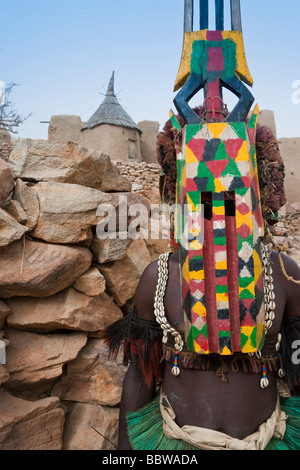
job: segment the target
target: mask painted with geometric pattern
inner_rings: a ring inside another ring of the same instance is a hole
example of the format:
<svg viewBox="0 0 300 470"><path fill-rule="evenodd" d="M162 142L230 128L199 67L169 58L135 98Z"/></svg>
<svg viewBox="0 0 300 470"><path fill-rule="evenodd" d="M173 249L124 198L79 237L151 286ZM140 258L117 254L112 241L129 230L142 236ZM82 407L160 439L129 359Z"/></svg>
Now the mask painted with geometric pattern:
<svg viewBox="0 0 300 470"><path fill-rule="evenodd" d="M224 32L224 6L222 1L216 0L216 31L209 31L207 27L196 32L190 31L192 1L185 1L185 36L181 63L174 90L181 89L174 101L176 108L186 124L182 129L174 114L170 114L172 124L180 138L177 143L177 175L175 229L175 237L179 247L186 343L190 350L200 354L216 353L222 355L230 355L236 352L252 353L263 348L264 337L263 269L261 247L261 238L264 234L256 157L256 130L258 111L257 105L248 121L247 116L254 100L244 82L251 85L252 81L246 62L241 29L239 1L231 0L232 25L237 29ZM204 106L206 117L204 123L189 107L188 102L202 87L204 91ZM226 115L222 95L223 86L229 89L240 99L230 115ZM200 1L202 26L208 26L208 1Z"/></svg>

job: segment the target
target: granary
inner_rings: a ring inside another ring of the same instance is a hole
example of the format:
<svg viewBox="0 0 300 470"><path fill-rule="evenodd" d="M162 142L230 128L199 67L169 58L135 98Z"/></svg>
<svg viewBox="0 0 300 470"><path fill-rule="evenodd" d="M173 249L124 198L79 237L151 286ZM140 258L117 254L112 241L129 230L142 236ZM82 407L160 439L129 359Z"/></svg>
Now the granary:
<svg viewBox="0 0 300 470"><path fill-rule="evenodd" d="M114 72L113 72L104 101L102 103L81 130L81 144L87 147L107 153L113 160L134 161L141 161L140 141L142 132L132 119L120 104L115 94L114 87Z"/></svg>

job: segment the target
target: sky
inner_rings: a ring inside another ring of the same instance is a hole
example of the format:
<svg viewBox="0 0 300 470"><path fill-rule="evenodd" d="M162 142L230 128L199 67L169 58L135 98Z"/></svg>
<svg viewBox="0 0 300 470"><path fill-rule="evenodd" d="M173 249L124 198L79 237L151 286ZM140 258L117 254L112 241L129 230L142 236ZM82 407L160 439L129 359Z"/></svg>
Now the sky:
<svg viewBox="0 0 300 470"><path fill-rule="evenodd" d="M158 121L162 127L168 118L170 109L175 110L173 100L176 95L173 90L180 62L182 49L184 0L16 0L12 1L0 0L1 13L0 44L0 82L14 82L18 84L12 91L13 107L23 116L31 115L19 128L15 138L48 139L48 125L40 121L49 121L52 115L76 115L86 122L103 101L111 75L115 70L115 91L120 103L136 123L145 120ZM241 0L243 31L247 62L254 81L252 92L260 109L274 111L278 138L300 136L300 0ZM225 99L230 109L231 97L226 94ZM203 96L199 94L197 104L202 104ZM225 0L225 7L229 12L229 0ZM195 30L198 22L196 5Z"/></svg>

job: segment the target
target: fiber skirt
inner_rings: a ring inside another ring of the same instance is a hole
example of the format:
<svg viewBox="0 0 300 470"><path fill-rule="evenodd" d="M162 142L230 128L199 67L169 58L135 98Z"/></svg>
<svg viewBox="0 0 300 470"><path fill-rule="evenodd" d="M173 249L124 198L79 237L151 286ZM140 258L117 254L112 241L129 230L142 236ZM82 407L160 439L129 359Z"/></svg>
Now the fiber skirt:
<svg viewBox="0 0 300 470"><path fill-rule="evenodd" d="M175 450L184 451L192 450L195 451L200 449L178 439L171 439L165 436L163 429L163 420L160 409L160 398L159 394L154 400L141 409L127 414L128 433L129 439L133 450L167 450L171 451ZM272 438L267 446L264 450L300 450L300 397L280 397L281 410L285 412L288 417L286 424L286 431L283 439Z"/></svg>

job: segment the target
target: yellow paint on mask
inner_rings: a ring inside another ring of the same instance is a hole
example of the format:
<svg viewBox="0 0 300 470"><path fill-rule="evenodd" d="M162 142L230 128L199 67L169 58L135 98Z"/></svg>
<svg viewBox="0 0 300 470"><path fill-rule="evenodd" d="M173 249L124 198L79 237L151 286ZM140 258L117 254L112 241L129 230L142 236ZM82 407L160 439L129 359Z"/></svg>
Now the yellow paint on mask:
<svg viewBox="0 0 300 470"><path fill-rule="evenodd" d="M252 232L252 216L250 211L246 214L244 215L237 211L236 212L236 227L239 228L244 224L245 224L250 228L251 234Z"/></svg>
<svg viewBox="0 0 300 470"><path fill-rule="evenodd" d="M193 306L192 311L194 312L198 315L204 317L206 316L206 309L200 301L199 301Z"/></svg>
<svg viewBox="0 0 300 470"><path fill-rule="evenodd" d="M262 272L263 266L262 268L262 263L256 250L253 250L254 268L254 273L255 279L254 277L254 282L257 283L260 276Z"/></svg>
<svg viewBox="0 0 300 470"><path fill-rule="evenodd" d="M221 206L213 206L213 214L216 215L224 215L225 217L225 205Z"/></svg>
<svg viewBox="0 0 300 470"><path fill-rule="evenodd" d="M204 271L202 270L198 271L191 271L190 273L190 277L194 280L204 280L205 278Z"/></svg>
<svg viewBox="0 0 300 470"><path fill-rule="evenodd" d="M227 268L227 260L223 260L221 261L217 261L215 264L215 268L218 270L226 270Z"/></svg>
<svg viewBox="0 0 300 470"><path fill-rule="evenodd" d="M197 240L193 240L190 244L190 249L196 251L201 250L203 248L203 244L201 243Z"/></svg>
<svg viewBox="0 0 300 470"><path fill-rule="evenodd" d="M241 294L245 289L250 292L250 293L253 297L254 299L255 295L255 283L253 282L249 284L246 288L242 287L239 287L239 292L240 296Z"/></svg>
<svg viewBox="0 0 300 470"><path fill-rule="evenodd" d="M241 147L235 160L235 162L244 161L248 162L249 160L249 155L247 141L244 141Z"/></svg>
<svg viewBox="0 0 300 470"><path fill-rule="evenodd" d="M229 350L227 346L225 346L222 351L222 355L232 355L232 351Z"/></svg>
<svg viewBox="0 0 300 470"><path fill-rule="evenodd" d="M207 127L212 134L213 136L213 138L219 138L219 137L224 131L228 125L228 123L209 123L208 122Z"/></svg>
<svg viewBox="0 0 300 470"><path fill-rule="evenodd" d="M190 147L186 147L185 150L185 154L186 164L193 163L199 163L199 161L192 151L192 150L188 148Z"/></svg>
<svg viewBox="0 0 300 470"><path fill-rule="evenodd" d="M200 353L201 349L201 348L194 340L194 349L196 353Z"/></svg>
<svg viewBox="0 0 300 470"><path fill-rule="evenodd" d="M228 293L216 293L216 298L217 302L228 302Z"/></svg>
<svg viewBox="0 0 300 470"><path fill-rule="evenodd" d="M176 91L183 87L189 77L191 70L191 58L194 41L207 41L207 30L202 30L200 31L186 32L184 35L182 52L181 61L177 77L175 82L174 91ZM242 32L240 31L223 31L222 33L223 39L229 39L236 43L236 50L237 68L235 71L238 76L246 83L251 86L254 84L247 64Z"/></svg>
<svg viewBox="0 0 300 470"><path fill-rule="evenodd" d="M215 192L218 193L222 192L227 190L227 189L222 183L219 178L216 178L214 181L215 188Z"/></svg>

